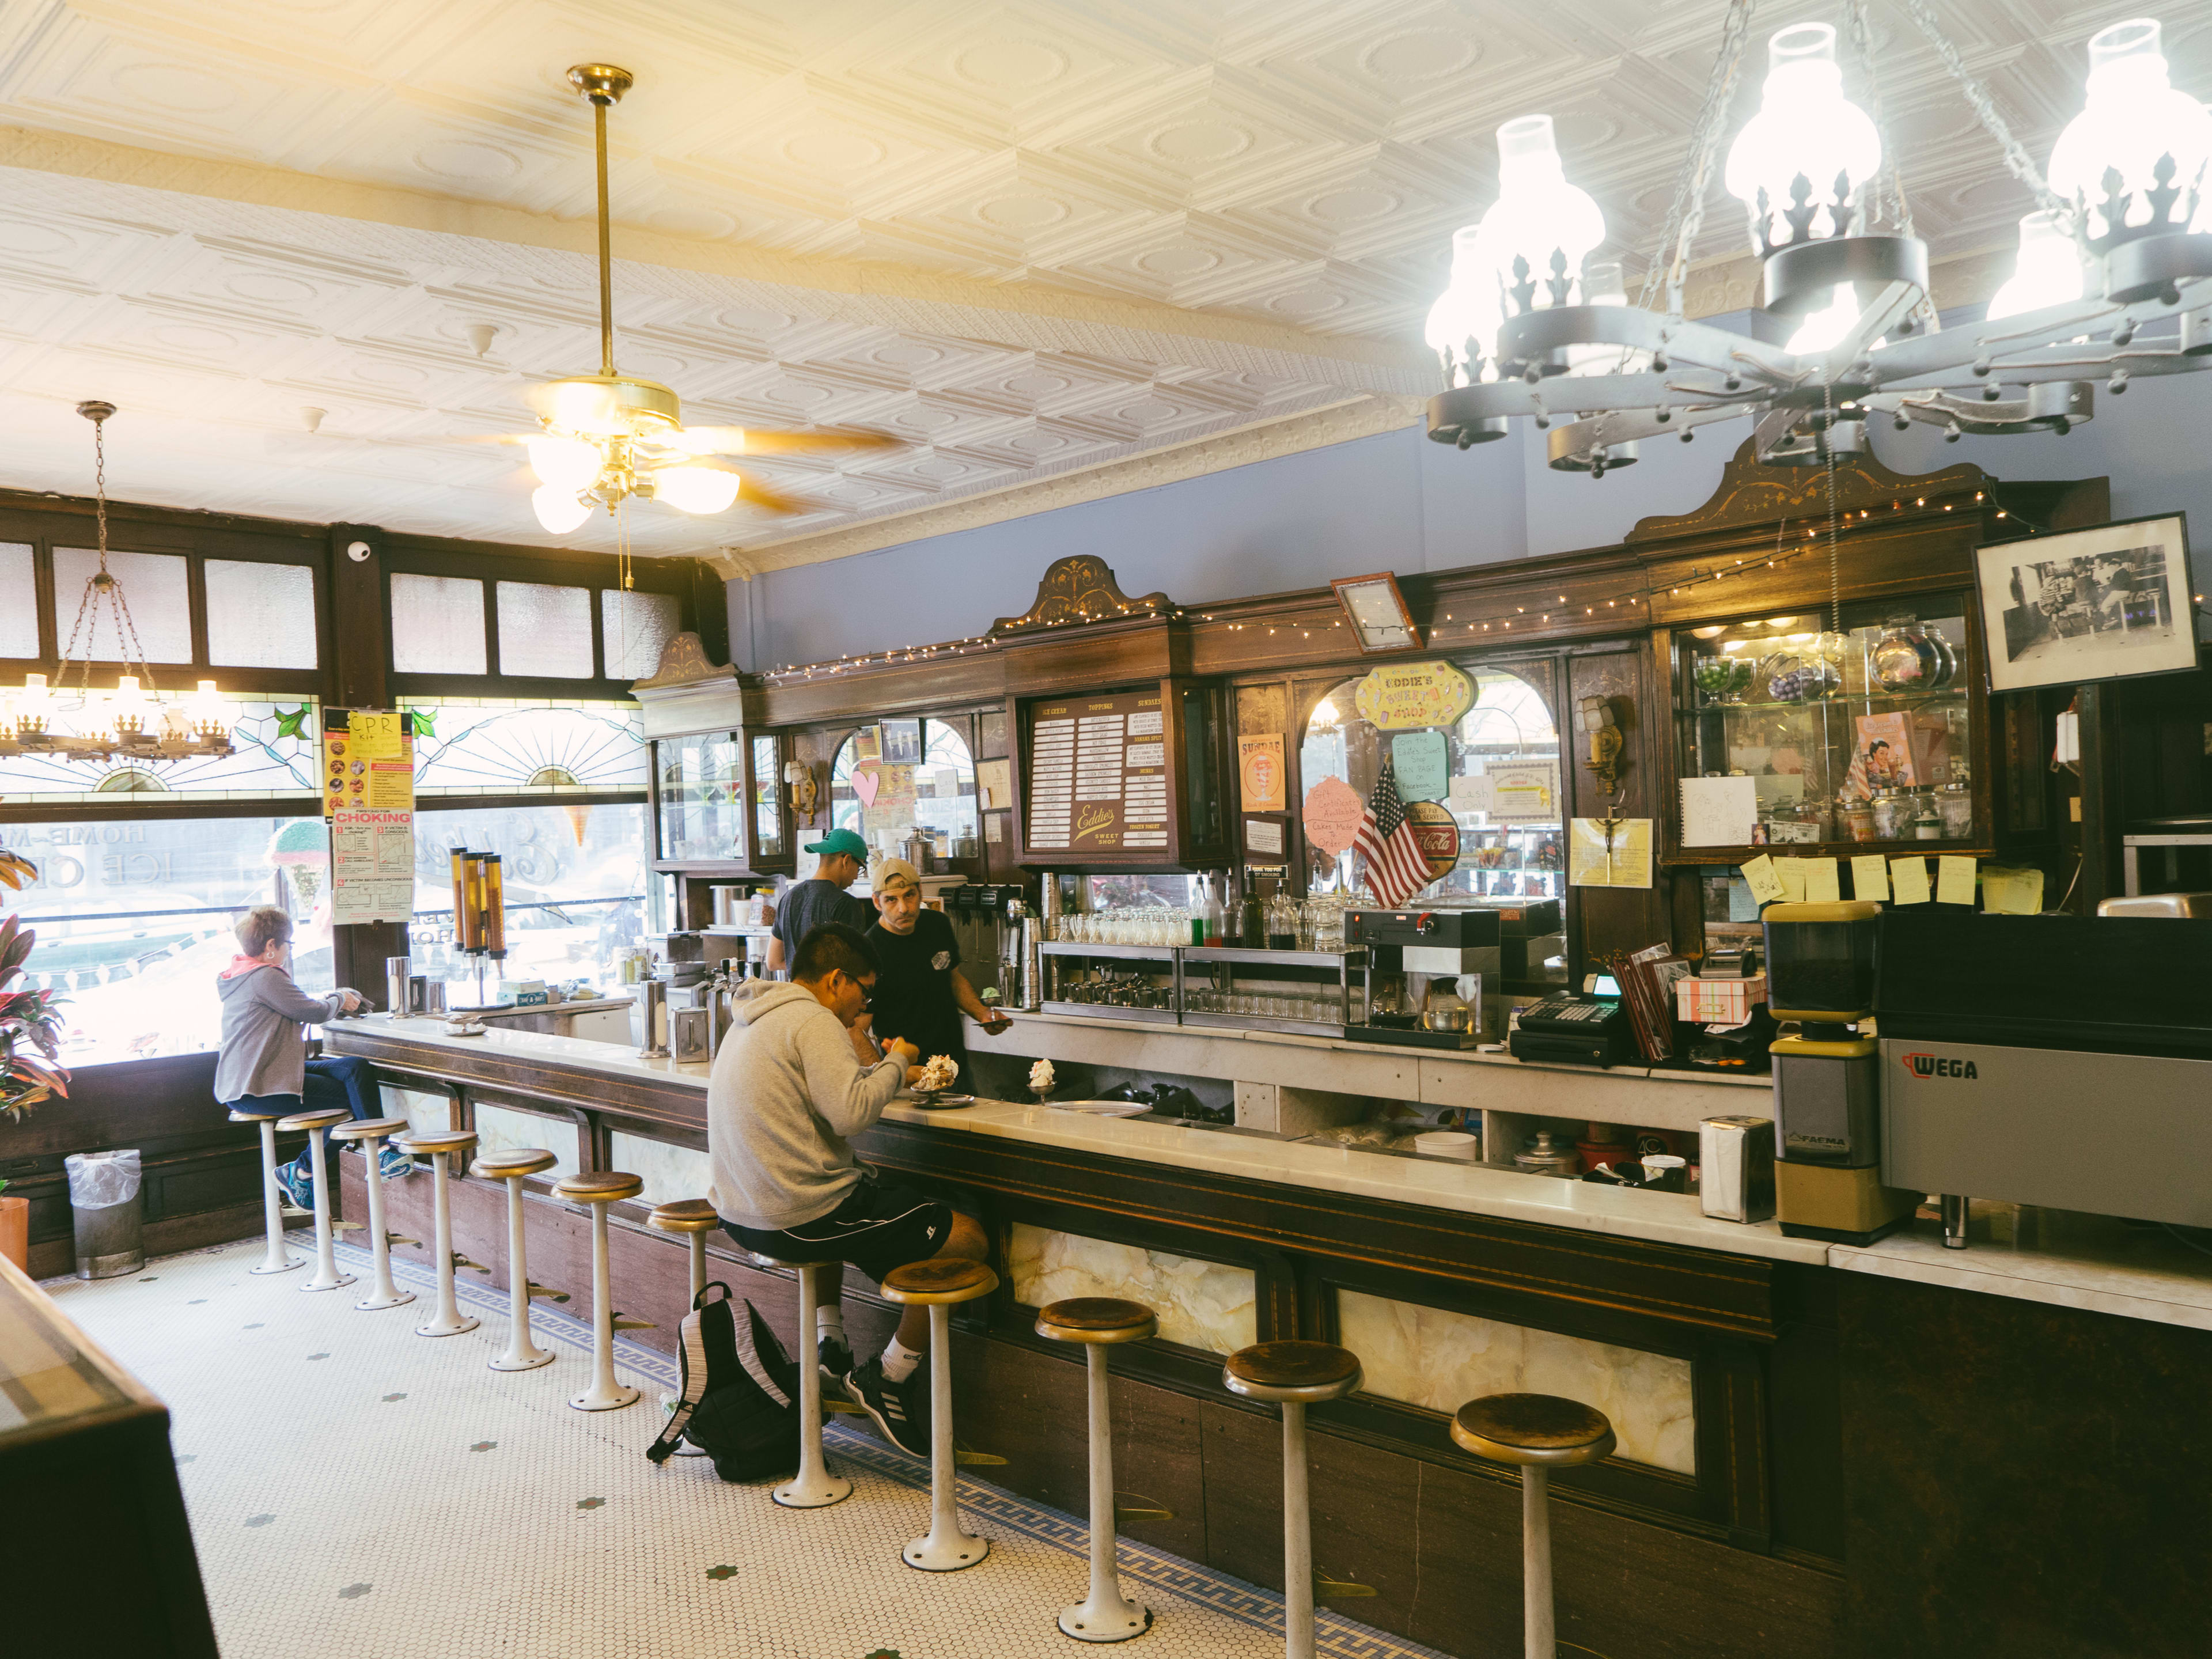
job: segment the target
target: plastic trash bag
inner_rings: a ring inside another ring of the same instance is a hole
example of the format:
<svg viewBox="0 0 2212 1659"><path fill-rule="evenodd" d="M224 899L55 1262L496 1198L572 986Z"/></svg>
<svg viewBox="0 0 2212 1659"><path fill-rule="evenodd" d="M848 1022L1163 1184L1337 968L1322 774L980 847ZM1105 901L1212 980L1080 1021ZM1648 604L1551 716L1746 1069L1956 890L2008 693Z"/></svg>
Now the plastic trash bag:
<svg viewBox="0 0 2212 1659"><path fill-rule="evenodd" d="M74 1209L99 1209L137 1200L142 1182L141 1152L137 1148L70 1155L64 1159L71 1205Z"/></svg>

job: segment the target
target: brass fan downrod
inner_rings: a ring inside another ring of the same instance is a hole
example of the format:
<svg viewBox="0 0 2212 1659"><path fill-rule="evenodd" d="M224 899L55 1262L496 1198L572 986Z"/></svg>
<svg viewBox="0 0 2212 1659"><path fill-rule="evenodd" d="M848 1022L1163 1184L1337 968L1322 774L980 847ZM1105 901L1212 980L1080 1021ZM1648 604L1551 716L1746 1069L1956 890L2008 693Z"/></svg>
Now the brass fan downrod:
<svg viewBox="0 0 2212 1659"><path fill-rule="evenodd" d="M588 64L574 66L568 71L568 81L592 104L594 112L598 207L599 257L603 375L611 379L615 374L611 298L611 227L607 127L607 110L634 85L634 76L625 69L604 64Z"/></svg>

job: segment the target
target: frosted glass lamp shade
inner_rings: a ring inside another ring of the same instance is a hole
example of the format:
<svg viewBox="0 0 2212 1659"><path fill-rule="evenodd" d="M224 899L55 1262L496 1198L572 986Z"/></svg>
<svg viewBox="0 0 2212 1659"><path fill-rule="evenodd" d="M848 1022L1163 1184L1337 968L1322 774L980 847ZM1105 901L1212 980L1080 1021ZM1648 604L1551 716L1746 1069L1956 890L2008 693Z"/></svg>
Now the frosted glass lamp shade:
<svg viewBox="0 0 2212 1659"><path fill-rule="evenodd" d="M2200 205L2207 161L2212 159L2212 116L2203 104L2171 87L2156 21L2136 18L2103 30L2090 40L2085 107L2063 131L2052 152L2047 175L2053 191L2087 208L2088 240L2100 246L2130 236L2212 228Z"/></svg>
<svg viewBox="0 0 2212 1659"><path fill-rule="evenodd" d="M1450 283L1428 313L1424 337L1432 349L1449 356L1456 384L1467 384L1479 370L1482 362L1493 358L1499 314L1496 272L1486 256L1479 227L1469 226L1455 233Z"/></svg>
<svg viewBox="0 0 2212 1659"><path fill-rule="evenodd" d="M541 526L550 534L566 534L580 526L590 514L590 506L572 489L564 489L549 483L532 492L532 505Z"/></svg>
<svg viewBox="0 0 2212 1659"><path fill-rule="evenodd" d="M579 439L547 435L531 439L526 447L532 468L543 483L572 494L587 489L596 482L604 468L604 459L598 447Z"/></svg>
<svg viewBox="0 0 2212 1659"><path fill-rule="evenodd" d="M1844 96L1840 70L1835 58L1835 29L1827 24L1804 24L1781 30L1769 40L1770 64L1759 109L1735 139L1725 162L1725 187L1746 205L1753 250L1763 256L1782 246L1844 234L1847 230L1853 202L1879 168L1883 151L1880 135L1865 112Z"/></svg>
<svg viewBox="0 0 2212 1659"><path fill-rule="evenodd" d="M2080 252L2069 229L2058 213L2039 211L2026 216L2020 223L2020 247L2013 276L1993 295L1986 316L1990 319L2000 319L2084 297L2084 275Z"/></svg>
<svg viewBox="0 0 2212 1659"><path fill-rule="evenodd" d="M1584 260L1605 240L1605 220L1593 198L1565 179L1551 116L1537 113L1508 122L1499 128L1500 197L1477 227L1479 265L1487 268L1493 307L1503 317L1585 301L1581 281ZM1455 270L1461 257L1455 237Z"/></svg>
<svg viewBox="0 0 2212 1659"><path fill-rule="evenodd" d="M740 485L739 475L724 469L697 465L661 468L654 476L654 497L690 514L711 514L726 511L734 502Z"/></svg>

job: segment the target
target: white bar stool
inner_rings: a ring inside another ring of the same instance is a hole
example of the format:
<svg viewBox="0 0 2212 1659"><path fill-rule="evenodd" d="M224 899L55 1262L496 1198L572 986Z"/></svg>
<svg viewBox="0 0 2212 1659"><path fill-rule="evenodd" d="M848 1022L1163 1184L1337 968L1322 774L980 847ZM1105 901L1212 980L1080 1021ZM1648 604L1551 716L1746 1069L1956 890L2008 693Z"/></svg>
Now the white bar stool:
<svg viewBox="0 0 2212 1659"><path fill-rule="evenodd" d="M1349 1349L1319 1341L1283 1340L1249 1346L1233 1353L1224 1364L1224 1382L1230 1391L1249 1398L1280 1403L1284 1433L1284 1486L1285 1659L1313 1659L1315 1649L1314 1603L1305 1413L1307 1405L1340 1398L1360 1386L1364 1376L1359 1360Z"/></svg>
<svg viewBox="0 0 2212 1659"><path fill-rule="evenodd" d="M930 1335L932 1521L928 1534L905 1545L901 1556L907 1565L926 1571L954 1571L979 1565L989 1554L988 1540L961 1530L955 1474L956 1452L952 1428L951 1353L951 1307L992 1294L1000 1283L995 1273L984 1263L958 1257L937 1257L896 1267L881 1280L882 1294L893 1303L927 1306Z"/></svg>
<svg viewBox="0 0 2212 1659"><path fill-rule="evenodd" d="M510 1298L510 1330L507 1348L488 1362L489 1368L505 1372L543 1367L555 1359L555 1352L537 1346L532 1336L531 1304L535 1296L558 1294L530 1280L526 1265L523 1179L553 1167L558 1161L553 1152L537 1148L511 1148L481 1152L471 1163L471 1174L477 1178L502 1180L507 1187L509 1243L507 1254Z"/></svg>
<svg viewBox="0 0 2212 1659"><path fill-rule="evenodd" d="M380 1310L404 1304L415 1299L412 1292L398 1289L392 1277L390 1261L391 1237L386 1228L380 1164L380 1141L409 1127L406 1118L386 1117L349 1121L332 1127L331 1138L362 1143L365 1173L368 1230L371 1235L373 1282L371 1293L356 1304L357 1310Z"/></svg>
<svg viewBox="0 0 2212 1659"><path fill-rule="evenodd" d="M674 1200L659 1205L647 1215L648 1224L663 1231L688 1236L690 1273L690 1306L695 1310L706 1283L706 1236L720 1226L720 1218L710 1202L703 1200ZM693 1456L707 1455L705 1449L684 1438L672 1450L672 1455ZM663 1395L663 1407L671 1406L672 1396Z"/></svg>
<svg viewBox="0 0 2212 1659"><path fill-rule="evenodd" d="M615 1314L611 1305L607 1217L608 1205L636 1196L642 1189L642 1179L633 1174L609 1171L574 1175L562 1178L554 1184L555 1194L570 1202L588 1206L592 1213L593 1284L594 1369L592 1384L568 1401L572 1407L585 1411L619 1410L641 1398L640 1389L617 1382L612 1352Z"/></svg>
<svg viewBox="0 0 2212 1659"><path fill-rule="evenodd" d="M1143 1634L1152 1625L1152 1612L1121 1595L1115 1559L1115 1506L1108 1384L1107 1346L1149 1339L1158 1333L1157 1316L1145 1304L1117 1298L1079 1297L1053 1303L1040 1311L1035 1330L1048 1340L1085 1344L1087 1347L1091 1565L1090 1591L1085 1602L1061 1610L1057 1622L1063 1635L1095 1644L1124 1641Z"/></svg>
<svg viewBox="0 0 2212 1659"><path fill-rule="evenodd" d="M799 1468L794 1479L773 1489L771 1497L780 1506L803 1509L825 1507L842 1501L852 1493L852 1482L828 1473L823 1446L821 1374L814 1328L817 1273L823 1268L842 1265L835 1260L781 1260L754 1252L751 1259L760 1266L793 1268L798 1275L799 1350L797 1357L799 1384L800 1423Z"/></svg>
<svg viewBox="0 0 2212 1659"><path fill-rule="evenodd" d="M431 1160L434 1180L434 1253L438 1284L437 1310L430 1320L416 1328L417 1336L444 1337L477 1329L480 1322L473 1316L463 1316L458 1307L454 1278L456 1258L453 1247L448 1178L453 1157L473 1149L478 1139L475 1131L464 1129L441 1130L413 1130L394 1137L392 1144L410 1155L428 1155Z"/></svg>
<svg viewBox="0 0 2212 1659"><path fill-rule="evenodd" d="M1506 1394L1480 1397L1461 1407L1450 1426L1451 1439L1462 1449L1487 1461L1517 1465L1521 1470L1523 1518L1524 1644L1526 1659L1555 1659L1554 1610L1547 1499L1547 1468L1599 1462L1614 1450L1617 1438L1608 1419L1595 1408L1562 1397L1530 1394Z"/></svg>
<svg viewBox="0 0 2212 1659"><path fill-rule="evenodd" d="M338 1272L335 1261L325 1138L321 1132L351 1119L351 1112L342 1107L309 1109L284 1117L274 1126L282 1133L306 1132L308 1137L313 1176L313 1209L316 1232L317 1270L311 1280L298 1288L307 1293L341 1288L356 1282L354 1275Z"/></svg>
<svg viewBox="0 0 2212 1659"><path fill-rule="evenodd" d="M266 1245L264 1263L250 1271L258 1276L290 1271L305 1264L302 1259L289 1255L285 1248L282 1219L283 1197L276 1173L275 1136L277 1124L287 1114L275 1112L264 1113L231 1108L228 1113L229 1121L258 1123L259 1129L264 1181Z"/></svg>

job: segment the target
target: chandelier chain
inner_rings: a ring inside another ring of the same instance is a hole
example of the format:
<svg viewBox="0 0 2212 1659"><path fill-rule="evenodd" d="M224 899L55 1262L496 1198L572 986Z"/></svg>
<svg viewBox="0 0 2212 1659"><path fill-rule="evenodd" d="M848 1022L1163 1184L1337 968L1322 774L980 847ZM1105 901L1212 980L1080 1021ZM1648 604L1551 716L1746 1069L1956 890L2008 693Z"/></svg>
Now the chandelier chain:
<svg viewBox="0 0 2212 1659"><path fill-rule="evenodd" d="M1750 36L1749 27L1757 0L1731 0L1713 70L1692 130L1692 142L1658 242L1657 254L1645 272L1636 303L1639 308L1650 309L1663 279L1670 315L1682 314L1684 287L1691 249L1701 228L1705 202Z"/></svg>
<svg viewBox="0 0 2212 1659"><path fill-rule="evenodd" d="M1899 234L1910 237L1915 234L1910 208L1905 193L1896 145L1884 142L1880 167L1856 210L1850 234L1858 235L1886 216ZM1869 116L1878 132L1887 130L1867 0L1848 0L1846 16L1866 84Z"/></svg>
<svg viewBox="0 0 2212 1659"><path fill-rule="evenodd" d="M1932 45L1981 123L2000 145L2007 169L2032 192L2040 208L2068 216L2074 214L2075 205L2056 194L2025 147L2014 137L1988 90L1968 69L1956 46L1942 31L1925 0L1904 0L1905 10Z"/></svg>
<svg viewBox="0 0 2212 1659"><path fill-rule="evenodd" d="M1839 520L1837 478L1836 424L1832 374L1823 369L1822 391L1825 422L1821 435L1825 460L1828 526L1830 632L1840 635L1839 558Z"/></svg>

